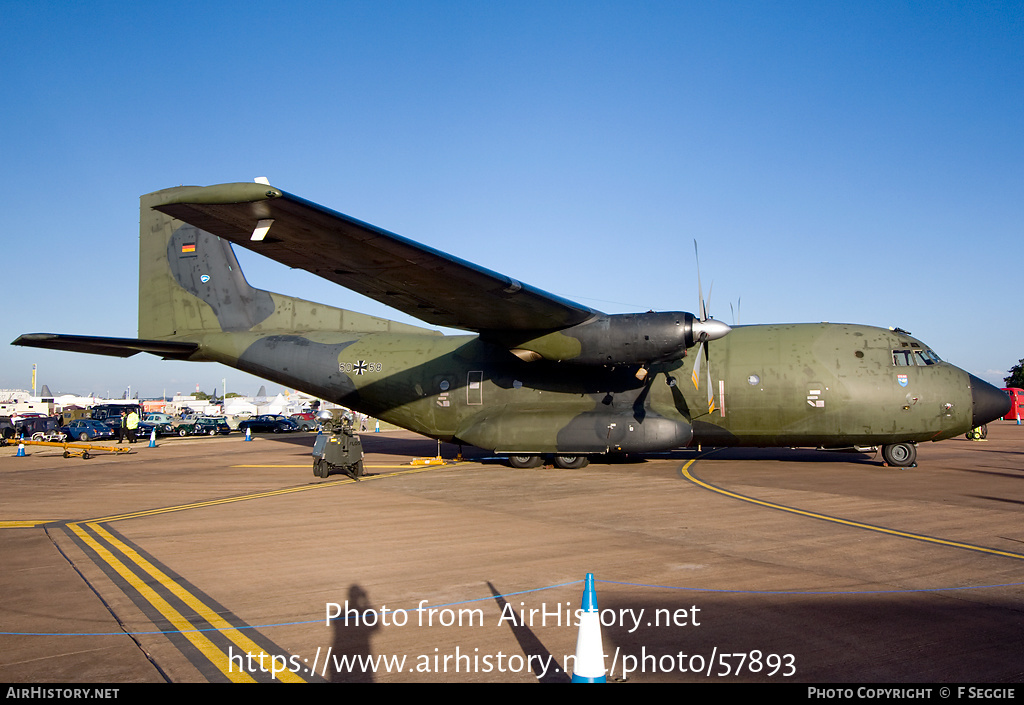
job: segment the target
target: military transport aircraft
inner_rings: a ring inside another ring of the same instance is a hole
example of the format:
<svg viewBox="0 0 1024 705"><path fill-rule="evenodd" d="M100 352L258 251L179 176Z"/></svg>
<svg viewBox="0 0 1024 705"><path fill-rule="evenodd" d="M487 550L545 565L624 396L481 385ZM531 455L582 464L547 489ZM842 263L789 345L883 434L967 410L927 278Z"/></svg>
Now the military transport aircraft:
<svg viewBox="0 0 1024 705"><path fill-rule="evenodd" d="M434 438L472 445L504 455L514 467L535 467L546 455L562 468L582 467L593 454L657 452L688 446L794 446L832 448L879 446L888 465L914 465L917 443L949 438L1004 415L1010 403L1004 392L942 360L924 344L903 331L844 324L727 325L707 316L701 294L700 312L602 313L257 182L166 189L141 197L138 339L49 334L23 334L13 344L126 357L143 351L171 359L218 362L284 384ZM304 269L434 325L470 331L468 335L451 335L253 288L246 282L229 243L240 245L293 268Z"/></svg>

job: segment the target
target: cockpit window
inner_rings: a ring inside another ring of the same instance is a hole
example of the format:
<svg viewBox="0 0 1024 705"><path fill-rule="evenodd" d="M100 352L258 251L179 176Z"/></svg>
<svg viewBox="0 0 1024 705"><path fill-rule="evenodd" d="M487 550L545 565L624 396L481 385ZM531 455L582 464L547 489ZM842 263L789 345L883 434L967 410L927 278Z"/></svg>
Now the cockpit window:
<svg viewBox="0 0 1024 705"><path fill-rule="evenodd" d="M913 353L909 350L893 350L893 358L894 364L898 367L913 366Z"/></svg>
<svg viewBox="0 0 1024 705"><path fill-rule="evenodd" d="M899 367L914 366L928 366L933 365L941 361L939 357L931 350L921 350L893 350L893 361L895 366Z"/></svg>

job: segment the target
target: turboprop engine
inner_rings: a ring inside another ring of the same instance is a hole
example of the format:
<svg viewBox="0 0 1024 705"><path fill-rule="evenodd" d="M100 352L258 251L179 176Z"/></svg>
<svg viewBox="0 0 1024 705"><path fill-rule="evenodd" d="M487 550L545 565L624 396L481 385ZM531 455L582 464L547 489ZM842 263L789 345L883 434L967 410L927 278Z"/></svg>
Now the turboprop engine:
<svg viewBox="0 0 1024 705"><path fill-rule="evenodd" d="M732 329L727 324L713 319L700 320L689 312L650 312L639 314L617 314L596 316L585 322L562 330L534 335L525 332L524 339L509 339L507 333L499 340L525 362L543 359L577 364L626 365L642 365L678 359L684 355L685 350L695 345L723 337Z"/></svg>

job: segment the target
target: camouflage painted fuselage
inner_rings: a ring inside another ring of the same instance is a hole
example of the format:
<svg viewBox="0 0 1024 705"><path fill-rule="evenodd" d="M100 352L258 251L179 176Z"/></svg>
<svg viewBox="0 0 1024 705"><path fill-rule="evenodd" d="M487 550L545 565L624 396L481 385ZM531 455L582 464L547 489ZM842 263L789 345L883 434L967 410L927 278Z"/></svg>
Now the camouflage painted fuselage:
<svg viewBox="0 0 1024 705"><path fill-rule="evenodd" d="M892 350L925 348L918 341L903 334L866 326L834 324L794 324L736 327L728 337L715 343L711 357L717 408L708 413L705 389L695 390L690 378L693 357L653 366L643 383L635 377L636 367L593 367L543 361L523 362L504 349L471 336L402 333L212 334L202 337L198 358L215 360L316 395L429 436L509 453L554 453L649 452L696 444L721 445L838 447L941 439L964 433L971 426L971 395L967 373L949 364L895 367Z"/></svg>

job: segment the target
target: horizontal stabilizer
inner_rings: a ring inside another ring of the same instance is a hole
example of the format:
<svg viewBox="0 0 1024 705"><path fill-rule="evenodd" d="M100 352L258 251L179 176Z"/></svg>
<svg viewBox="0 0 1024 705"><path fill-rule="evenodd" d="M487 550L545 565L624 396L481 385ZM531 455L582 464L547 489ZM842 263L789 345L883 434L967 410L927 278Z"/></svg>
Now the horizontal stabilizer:
<svg viewBox="0 0 1024 705"><path fill-rule="evenodd" d="M45 333L20 335L12 344L21 346L60 350L120 357L129 357L140 352L145 352L161 356L165 359L187 359L199 348L197 343L107 337L68 335Z"/></svg>

